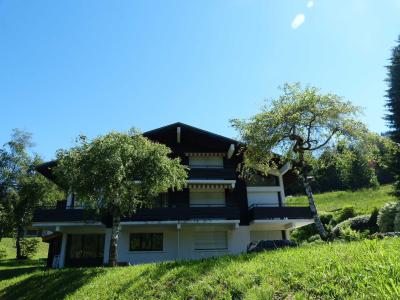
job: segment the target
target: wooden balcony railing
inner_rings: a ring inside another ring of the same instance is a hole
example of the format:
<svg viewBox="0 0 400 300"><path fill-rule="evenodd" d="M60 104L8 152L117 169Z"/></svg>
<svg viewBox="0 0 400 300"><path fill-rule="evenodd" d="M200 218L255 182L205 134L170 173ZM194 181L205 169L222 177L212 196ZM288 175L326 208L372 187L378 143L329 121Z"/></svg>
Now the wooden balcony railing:
<svg viewBox="0 0 400 300"><path fill-rule="evenodd" d="M122 218L122 221L169 221L211 219L217 219L236 220L240 219L240 212L238 207L218 207L211 206L207 207L174 207L141 209L131 216ZM96 215L94 211L81 209L49 208L37 208L34 213L33 218L33 222L55 222L102 221L106 218Z"/></svg>

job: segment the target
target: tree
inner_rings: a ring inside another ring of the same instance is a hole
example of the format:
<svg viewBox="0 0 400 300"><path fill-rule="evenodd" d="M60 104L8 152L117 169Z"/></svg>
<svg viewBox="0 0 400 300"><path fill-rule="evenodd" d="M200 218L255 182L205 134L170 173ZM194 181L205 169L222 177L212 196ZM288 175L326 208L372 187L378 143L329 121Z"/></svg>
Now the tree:
<svg viewBox="0 0 400 300"><path fill-rule="evenodd" d="M157 195L170 189L181 189L185 186L187 176L186 167L180 164L180 158L170 158L171 150L164 145L150 141L134 130L127 134L114 132L96 138L90 141L84 136L80 137L76 146L68 150L59 150L57 154L58 163L55 172L58 177L72 193L76 194L79 200L85 207L98 210L105 209L112 217L112 232L109 256L109 266L117 266L117 249L121 217L134 213L141 206L150 205Z"/></svg>
<svg viewBox="0 0 400 300"><path fill-rule="evenodd" d="M387 91L387 101L386 106L388 109L388 113L385 118L390 126L390 136L395 143L400 144L400 37L397 46L393 48L392 52L392 56L388 67L388 80L389 88ZM400 197L400 177L399 173L400 165L400 155L396 155L392 161L392 165L391 167L395 172L395 180L396 178L395 191L397 197Z"/></svg>
<svg viewBox="0 0 400 300"><path fill-rule="evenodd" d="M28 149L33 146L31 141L32 135L29 133L15 129L12 134L11 140L4 145L0 150L0 203L2 210L0 216L1 234L13 232L16 238L16 258L21 259L25 258L21 251L21 242L23 237L23 233L24 226L30 225L34 208L38 205L53 203L57 198L62 197L62 192L58 190L56 186L34 170L42 161L38 155L29 155Z"/></svg>
<svg viewBox="0 0 400 300"><path fill-rule="evenodd" d="M244 150L244 164L241 172L245 175L253 170L257 170L266 174L271 167L276 167L275 152L280 154L280 162L293 161L295 169L299 172L308 198L310 207L318 232L323 240L327 240L327 235L318 215L315 205L309 177L310 167L306 162L305 155L321 151L331 143L339 138L352 138L358 133L363 131L365 127L359 122L354 119L361 110L349 102L345 102L341 97L333 94L321 94L317 88L311 87L301 88L300 84L284 84L282 95L276 99L268 102L261 108L261 112L247 120L231 120L232 126L237 129L246 146Z"/></svg>

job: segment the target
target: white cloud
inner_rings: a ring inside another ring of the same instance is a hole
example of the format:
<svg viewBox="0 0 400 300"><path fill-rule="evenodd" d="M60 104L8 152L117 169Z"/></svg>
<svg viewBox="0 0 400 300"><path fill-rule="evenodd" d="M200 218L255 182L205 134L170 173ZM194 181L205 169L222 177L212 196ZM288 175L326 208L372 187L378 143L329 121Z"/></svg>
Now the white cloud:
<svg viewBox="0 0 400 300"><path fill-rule="evenodd" d="M314 5L314 1L310 0L312 1L308 1L307 6L308 8L312 8Z"/></svg>
<svg viewBox="0 0 400 300"><path fill-rule="evenodd" d="M296 15L291 24L291 26L293 29L297 29L299 27L303 24L305 20L305 16L303 14L299 14L297 15Z"/></svg>

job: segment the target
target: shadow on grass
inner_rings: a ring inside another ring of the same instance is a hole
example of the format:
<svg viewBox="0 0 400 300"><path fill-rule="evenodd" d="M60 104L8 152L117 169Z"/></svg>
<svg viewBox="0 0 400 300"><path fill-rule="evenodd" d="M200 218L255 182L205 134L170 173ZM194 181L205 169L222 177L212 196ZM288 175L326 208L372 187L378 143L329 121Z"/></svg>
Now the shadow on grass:
<svg viewBox="0 0 400 300"><path fill-rule="evenodd" d="M0 270L0 281L7 280L12 278L17 277L28 274L32 273L39 270L39 268L34 266L30 266L32 267L22 267L13 269L11 268Z"/></svg>
<svg viewBox="0 0 400 300"><path fill-rule="evenodd" d="M89 268L54 270L48 270L43 267L33 267L29 268L20 268L4 270L4 276L10 276L10 278L28 274L32 275L7 287L2 291L0 291L0 299L63 299L67 295L74 292L79 288L84 285L97 275L104 271L100 268Z"/></svg>
<svg viewBox="0 0 400 300"><path fill-rule="evenodd" d="M5 280L27 275L29 276L16 282L0 291L0 299L62 299L78 290L81 287L89 283L95 277L107 271L103 268L74 268L58 270L49 270L33 261L26 261L26 265L20 262L12 261L1 261L0 266L7 267L0 271L0 280ZM185 261L175 261L155 264L138 272L134 276L133 273L127 272L128 278L116 286L116 294L121 295L140 292L144 284L164 284L168 286L171 293L176 294L178 286L185 286L189 288L189 284L199 280L208 274L212 273L216 268L223 269L227 267L232 263L248 261L253 259L254 255L241 255L239 256L225 256L218 259L210 258L201 260ZM157 297L159 292L155 288L153 296ZM134 266L122 268L136 268Z"/></svg>
<svg viewBox="0 0 400 300"><path fill-rule="evenodd" d="M222 270L226 268L232 263L236 263L250 261L256 257L251 254L242 254L244 255L234 256L228 255L217 258L208 258L197 260L188 260L165 262L155 264L153 267L147 268L135 276L133 276L118 287L117 294L123 295L123 294L128 293L127 297L131 296L129 289L133 287L137 292L146 286L141 287L139 282L146 285L156 284L160 284L167 286L170 293L174 295L178 288L183 286L189 289L191 284L197 281L202 280L209 274L211 274L217 269ZM155 298L160 298L159 292L156 287L152 296Z"/></svg>

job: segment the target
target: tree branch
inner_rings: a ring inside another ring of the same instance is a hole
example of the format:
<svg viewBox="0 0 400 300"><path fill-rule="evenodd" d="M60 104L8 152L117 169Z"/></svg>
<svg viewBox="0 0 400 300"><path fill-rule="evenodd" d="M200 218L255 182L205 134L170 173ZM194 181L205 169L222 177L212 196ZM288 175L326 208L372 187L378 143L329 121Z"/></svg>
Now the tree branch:
<svg viewBox="0 0 400 300"><path fill-rule="evenodd" d="M313 148L307 149L310 151L318 150L319 149L323 147L327 144L329 143L329 142L332 138L339 130L338 128L335 128L331 134L325 142L320 145Z"/></svg>

